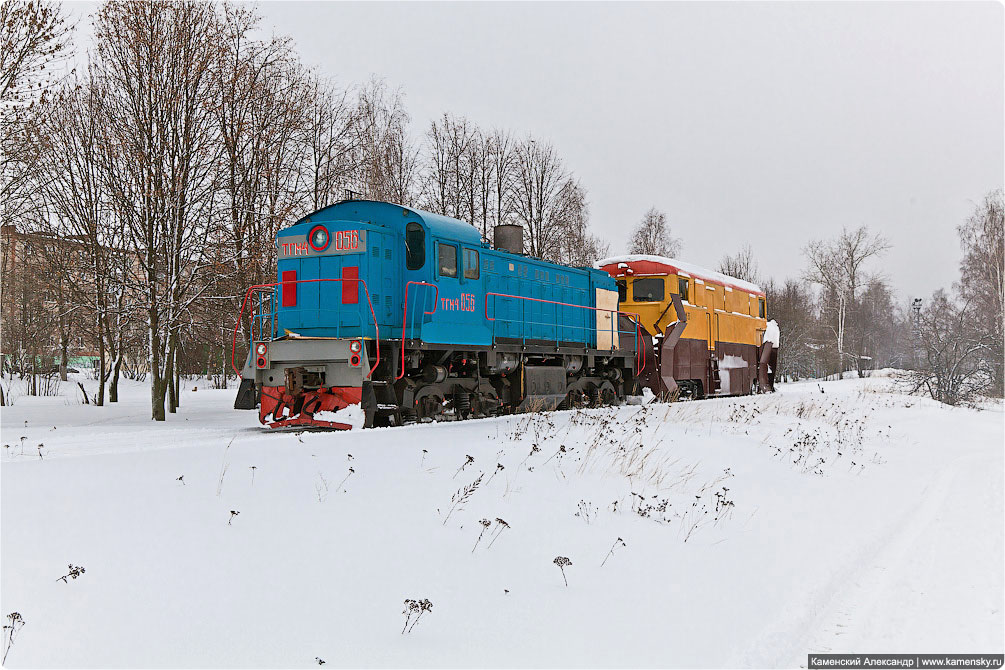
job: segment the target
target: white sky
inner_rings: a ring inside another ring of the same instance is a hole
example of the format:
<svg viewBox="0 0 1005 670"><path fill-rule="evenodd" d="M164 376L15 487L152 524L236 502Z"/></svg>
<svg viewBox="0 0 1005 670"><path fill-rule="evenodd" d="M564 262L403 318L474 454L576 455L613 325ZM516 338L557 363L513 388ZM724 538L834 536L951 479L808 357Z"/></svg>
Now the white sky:
<svg viewBox="0 0 1005 670"><path fill-rule="evenodd" d="M902 299L950 285L957 278L959 253L955 230L985 193L1005 181L1005 10L1001 3L396 3L262 2L263 28L292 36L304 61L344 83L362 82L374 74L403 89L416 137L443 111L466 116L483 127L501 126L553 142L588 191L594 231L611 242L611 252L625 251L629 230L652 204L668 213L674 233L685 241L683 258L708 267L749 240L767 277L797 276L804 264L800 249L811 239L834 236L842 226L866 225L888 237L894 246L884 259L885 271ZM75 13L95 7L82 2Z"/></svg>

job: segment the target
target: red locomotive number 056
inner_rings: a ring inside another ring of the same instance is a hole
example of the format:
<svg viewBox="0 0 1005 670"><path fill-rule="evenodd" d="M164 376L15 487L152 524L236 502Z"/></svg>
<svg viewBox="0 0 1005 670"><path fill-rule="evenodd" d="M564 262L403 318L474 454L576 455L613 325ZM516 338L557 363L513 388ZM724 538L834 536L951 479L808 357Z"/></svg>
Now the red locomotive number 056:
<svg viewBox="0 0 1005 670"><path fill-rule="evenodd" d="M335 251L354 251L359 249L359 231L341 231L335 233Z"/></svg>

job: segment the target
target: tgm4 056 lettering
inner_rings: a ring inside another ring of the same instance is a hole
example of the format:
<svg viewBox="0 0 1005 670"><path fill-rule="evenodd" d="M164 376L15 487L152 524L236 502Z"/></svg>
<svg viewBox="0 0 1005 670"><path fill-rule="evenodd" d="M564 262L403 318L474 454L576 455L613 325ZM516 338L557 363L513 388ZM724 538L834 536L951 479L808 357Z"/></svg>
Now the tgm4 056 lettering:
<svg viewBox="0 0 1005 670"><path fill-rule="evenodd" d="M450 311L459 311L474 312L476 309L476 296L472 294L462 293L459 298L440 298L440 305L442 309Z"/></svg>
<svg viewBox="0 0 1005 670"><path fill-rule="evenodd" d="M304 240L298 237L278 238L277 245L280 259L293 257L312 256L358 253L366 248L366 242L365 231L357 230L337 231L329 233L323 228L319 226L312 231L312 240Z"/></svg>

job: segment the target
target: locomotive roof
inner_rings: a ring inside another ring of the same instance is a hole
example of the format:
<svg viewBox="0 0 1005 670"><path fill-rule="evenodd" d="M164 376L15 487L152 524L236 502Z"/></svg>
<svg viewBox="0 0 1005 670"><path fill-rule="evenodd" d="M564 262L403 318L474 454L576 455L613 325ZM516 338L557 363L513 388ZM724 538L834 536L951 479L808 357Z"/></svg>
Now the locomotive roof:
<svg viewBox="0 0 1005 670"><path fill-rule="evenodd" d="M458 219L392 203L370 200L344 200L322 208L300 219L291 228L302 224L335 221L343 221L378 222L385 225L389 220L396 228L399 223L402 228L409 222L419 220L434 234L453 240L473 245L481 245L482 241L481 235L475 227Z"/></svg>
<svg viewBox="0 0 1005 670"><path fill-rule="evenodd" d="M682 274L708 282L712 282L750 293L764 295L763 291L758 285L711 270L672 258L650 255L632 254L602 259L595 264L596 268L605 270L614 275L625 275Z"/></svg>

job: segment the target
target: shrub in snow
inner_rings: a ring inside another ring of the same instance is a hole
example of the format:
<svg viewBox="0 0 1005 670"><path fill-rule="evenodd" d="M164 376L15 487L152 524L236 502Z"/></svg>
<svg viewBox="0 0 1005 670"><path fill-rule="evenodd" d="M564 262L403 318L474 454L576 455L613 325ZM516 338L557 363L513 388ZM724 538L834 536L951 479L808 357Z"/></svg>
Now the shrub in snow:
<svg viewBox="0 0 1005 670"><path fill-rule="evenodd" d="M597 508L590 503L584 500L580 500L577 507L578 509L574 516L581 517L588 525L596 518Z"/></svg>
<svg viewBox="0 0 1005 670"><path fill-rule="evenodd" d="M180 482L184 485L186 485L184 481L184 475L182 475L178 477L177 476L176 481Z"/></svg>
<svg viewBox="0 0 1005 670"><path fill-rule="evenodd" d="M7 615L8 623L3 626L4 634L4 652L2 662L5 663L8 653L14 642L15 636L26 623L19 612L13 612Z"/></svg>
<svg viewBox="0 0 1005 670"><path fill-rule="evenodd" d="M68 567L68 573L54 581L58 581L62 580L64 583L68 583L68 577L75 580L87 571L82 566L73 566L71 563Z"/></svg>
<svg viewBox="0 0 1005 670"><path fill-rule="evenodd" d="M228 520L228 525L231 525L232 521L236 516L240 514L240 512L235 510L230 510L230 517Z"/></svg>
<svg viewBox="0 0 1005 670"><path fill-rule="evenodd" d="M319 657L316 657L315 660L319 666L324 665L325 663L325 661Z"/></svg>
<svg viewBox="0 0 1005 670"><path fill-rule="evenodd" d="M568 585L567 580L564 571L564 567L572 565L572 562L567 557L559 556L552 560L554 564L559 567L562 573L563 579L567 587Z"/></svg>
<svg viewBox="0 0 1005 670"><path fill-rule="evenodd" d="M433 604L427 599L417 600L407 599L404 601L405 607L402 613L406 615L406 621L401 634L410 633L424 613L431 612ZM411 625L408 624L411 620ZM415 616L414 620L411 618Z"/></svg>

